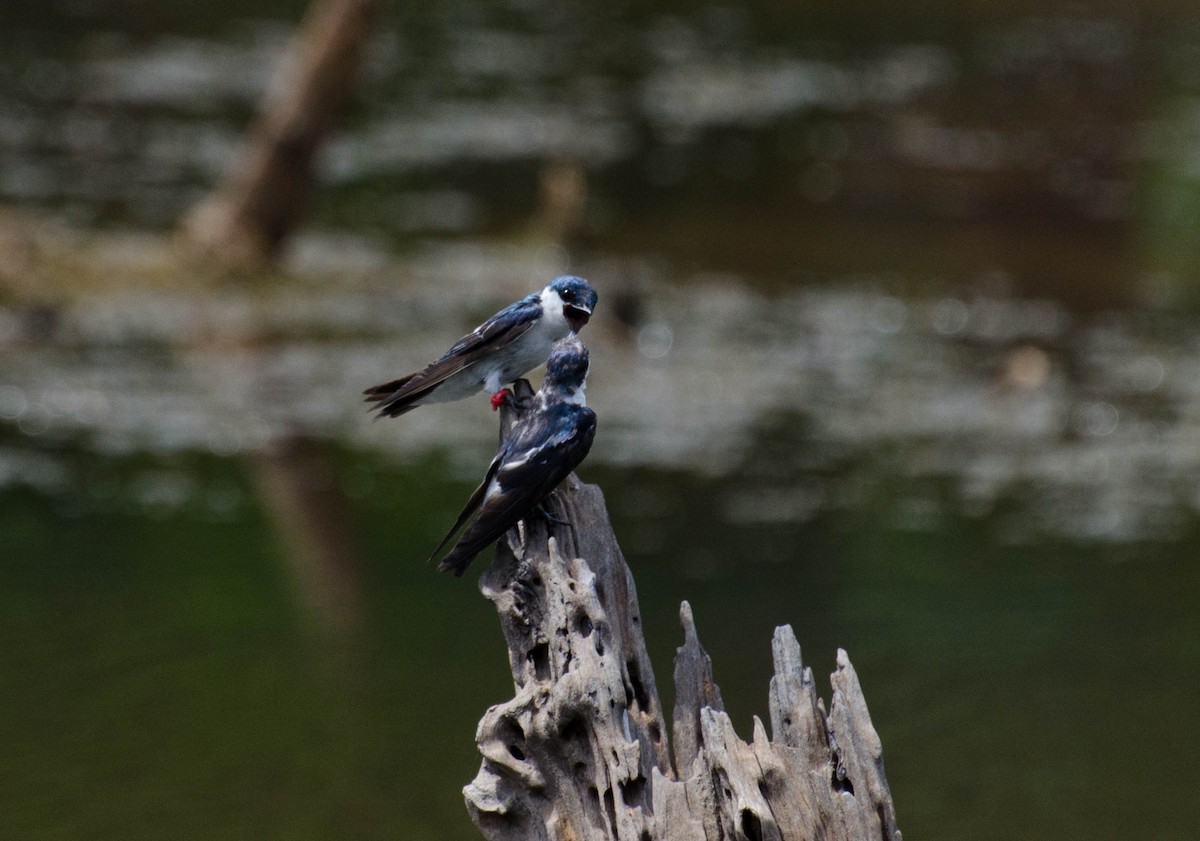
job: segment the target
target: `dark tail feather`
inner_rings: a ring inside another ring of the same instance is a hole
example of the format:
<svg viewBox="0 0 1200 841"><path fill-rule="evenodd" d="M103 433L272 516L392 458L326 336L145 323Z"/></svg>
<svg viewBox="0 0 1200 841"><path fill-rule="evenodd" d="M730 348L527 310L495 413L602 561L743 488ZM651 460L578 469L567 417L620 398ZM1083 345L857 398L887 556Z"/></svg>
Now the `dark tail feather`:
<svg viewBox="0 0 1200 841"><path fill-rule="evenodd" d="M378 407L371 407L368 411L373 411L377 408L378 410L375 415L375 419L387 417L398 417L416 408L417 404L413 403L408 397L403 400L398 400L390 403L386 403Z"/></svg>
<svg viewBox="0 0 1200 841"><path fill-rule="evenodd" d="M393 393L397 391L412 380L417 374L413 373L399 379L368 388L363 393L366 397L366 402L379 402L384 400Z"/></svg>
<svg viewBox="0 0 1200 841"><path fill-rule="evenodd" d="M477 555L498 539L503 536L503 532L495 536L489 535L487 540L473 539L469 528L468 531L445 558L438 564L438 572L451 572L457 577L461 577L467 568Z"/></svg>
<svg viewBox="0 0 1200 841"><path fill-rule="evenodd" d="M478 520L471 524L451 551L438 565L438 572L449 571L460 577L477 555L502 538L508 531L519 522L519 518L510 522L482 523Z"/></svg>
<svg viewBox="0 0 1200 841"><path fill-rule="evenodd" d="M475 556L473 555L465 557L457 557L453 554L439 563L438 568L438 572L451 572L457 577L461 577Z"/></svg>
<svg viewBox="0 0 1200 841"><path fill-rule="evenodd" d="M377 404L374 408L378 410L376 417L397 417L417 407L415 401L427 393L427 389L413 391L402 396L396 394L410 384L419 374L414 373L393 381L375 386L364 390L365 402Z"/></svg>
<svg viewBox="0 0 1200 841"><path fill-rule="evenodd" d="M486 494L487 488L495 476L501 462L497 457L491 464L483 480L472 493L453 526L446 534L431 555L430 561L438 555L453 536L479 508ZM461 575L461 571L455 574Z"/></svg>
<svg viewBox="0 0 1200 841"><path fill-rule="evenodd" d="M447 533L430 556L430 560L437 556L474 510L478 503L473 506L474 496L461 513L458 519L454 525ZM439 571L445 571L446 560L439 565ZM469 557L462 566L464 570L471 560ZM462 570L459 570L455 575L461 575ZM457 551L458 546L454 547ZM480 495L478 491L476 495Z"/></svg>

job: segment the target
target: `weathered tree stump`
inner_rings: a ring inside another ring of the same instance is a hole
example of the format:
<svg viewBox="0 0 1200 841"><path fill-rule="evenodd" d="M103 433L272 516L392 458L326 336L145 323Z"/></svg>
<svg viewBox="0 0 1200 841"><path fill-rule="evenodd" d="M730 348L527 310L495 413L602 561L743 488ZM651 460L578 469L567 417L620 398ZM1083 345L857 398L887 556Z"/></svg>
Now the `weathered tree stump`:
<svg viewBox="0 0 1200 841"><path fill-rule="evenodd" d="M695 839L885 839L901 839L883 769L881 742L871 723L859 681L844 651L838 653L830 711L816 695L811 669L804 666L791 627L778 627L773 641L774 669L769 695L771 738L756 716L751 743L740 741L727 715L686 601L680 609L685 638L675 663L674 755L667 746L667 728L643 636L634 582L613 533L600 489L571 476L551 497L547 506L559 524L532 516L500 542L494 563L480 577L481 592L496 605L509 650L516 697L488 710L476 731L483 762L477 777L463 789L469 813L484 836L495 841L523 839L630 839L634 841L679 841Z"/></svg>

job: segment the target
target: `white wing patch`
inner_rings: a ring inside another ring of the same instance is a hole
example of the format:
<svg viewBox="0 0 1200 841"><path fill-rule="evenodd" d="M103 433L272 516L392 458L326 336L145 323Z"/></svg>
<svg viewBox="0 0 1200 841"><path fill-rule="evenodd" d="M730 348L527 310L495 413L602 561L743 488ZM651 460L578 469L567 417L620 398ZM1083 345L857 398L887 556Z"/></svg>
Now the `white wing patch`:
<svg viewBox="0 0 1200 841"><path fill-rule="evenodd" d="M501 493L501 489L500 484L497 478L493 478L486 490L484 497L485 501L490 500Z"/></svg>
<svg viewBox="0 0 1200 841"><path fill-rule="evenodd" d="M537 451L534 451L519 459L507 463L501 468L500 473L504 473L519 468L528 462L530 457Z"/></svg>

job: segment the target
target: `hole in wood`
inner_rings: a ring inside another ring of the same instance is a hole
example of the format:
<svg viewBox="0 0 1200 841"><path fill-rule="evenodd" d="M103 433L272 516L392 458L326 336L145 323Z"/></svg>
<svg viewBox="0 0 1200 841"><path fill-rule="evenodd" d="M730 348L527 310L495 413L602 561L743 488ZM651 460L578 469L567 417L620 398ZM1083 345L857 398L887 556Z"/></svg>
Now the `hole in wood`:
<svg viewBox="0 0 1200 841"><path fill-rule="evenodd" d="M604 803L610 823L614 833L617 826L617 822L615 802L615 797L611 788L604 791Z"/></svg>
<svg viewBox="0 0 1200 841"><path fill-rule="evenodd" d="M506 716L499 720L495 736L503 742L509 754L519 761L524 761L526 755L524 750L525 738L524 732L518 723L513 718Z"/></svg>
<svg viewBox="0 0 1200 841"><path fill-rule="evenodd" d="M637 704L639 709L645 711L649 711L649 700L641 679L640 673L636 661L631 659L626 661L626 666L633 697Z"/></svg>
<svg viewBox="0 0 1200 841"><path fill-rule="evenodd" d="M494 835L515 833L514 827L521 826L522 818L511 812L503 814L480 812L478 814L479 826L486 836L490 837ZM520 837L526 833L516 832L517 836Z"/></svg>
<svg viewBox="0 0 1200 841"><path fill-rule="evenodd" d="M619 786L624 804L631 808L641 804L643 795L646 787L646 781L644 777L640 775L630 780L619 783Z"/></svg>
<svg viewBox="0 0 1200 841"><path fill-rule="evenodd" d="M772 798L772 788L765 778L758 781L757 786L760 793L764 800L769 803Z"/></svg>
<svg viewBox="0 0 1200 841"><path fill-rule="evenodd" d="M550 676L548 643L543 642L536 645L530 650L528 657L533 666L536 679L540 681L548 680Z"/></svg>
<svg viewBox="0 0 1200 841"><path fill-rule="evenodd" d="M835 751L832 755L831 760L833 767L831 781L831 785L834 790L838 792L854 795L854 787L838 754Z"/></svg>
<svg viewBox="0 0 1200 841"><path fill-rule="evenodd" d="M592 634L594 626L590 618L582 610L576 614L574 621L575 632L581 636L586 637Z"/></svg>
<svg viewBox="0 0 1200 841"><path fill-rule="evenodd" d="M577 713L560 722L559 734L568 747L570 756L578 758L582 763L591 759L591 749L590 740L586 723Z"/></svg>
<svg viewBox="0 0 1200 841"><path fill-rule="evenodd" d="M763 837L762 826L761 821L755 813L747 808L743 808L740 813L741 821L741 829L744 836L751 841L762 841Z"/></svg>

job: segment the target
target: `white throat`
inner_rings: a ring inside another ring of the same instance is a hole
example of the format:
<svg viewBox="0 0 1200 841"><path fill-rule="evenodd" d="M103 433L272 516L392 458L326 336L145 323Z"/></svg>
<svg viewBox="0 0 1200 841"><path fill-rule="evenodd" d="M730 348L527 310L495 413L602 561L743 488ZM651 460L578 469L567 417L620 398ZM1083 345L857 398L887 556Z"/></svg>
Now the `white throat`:
<svg viewBox="0 0 1200 841"><path fill-rule="evenodd" d="M576 388L568 390L555 391L553 395L554 399L550 399L550 395L545 391L539 391L538 395L540 407L544 410L548 405L555 404L568 404L580 406L586 406L586 400L585 393L586 383Z"/></svg>
<svg viewBox="0 0 1200 841"><path fill-rule="evenodd" d="M564 302L558 292L547 286L541 293L540 300L542 311L542 320L546 330L552 335L561 338L571 332L571 328L564 315Z"/></svg>
<svg viewBox="0 0 1200 841"><path fill-rule="evenodd" d="M586 398L585 393L586 383L576 388L569 391L564 398L563 402L579 406L586 406Z"/></svg>

